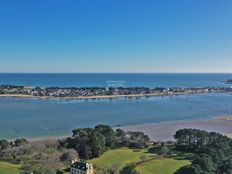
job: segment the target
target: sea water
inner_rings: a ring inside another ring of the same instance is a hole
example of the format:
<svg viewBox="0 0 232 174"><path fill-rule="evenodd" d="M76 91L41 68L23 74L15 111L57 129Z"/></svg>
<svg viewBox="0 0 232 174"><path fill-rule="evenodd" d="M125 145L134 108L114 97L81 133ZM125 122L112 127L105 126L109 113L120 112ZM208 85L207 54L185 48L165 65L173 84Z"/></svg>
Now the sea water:
<svg viewBox="0 0 232 174"><path fill-rule="evenodd" d="M96 99L70 100L50 99L46 100L42 99L29 99L5 97L0 99L0 138L38 137L64 135L71 135L71 131L76 128L87 127L93 127L98 124L107 124L111 126L121 126L152 123L158 123L167 121L188 120L209 119L214 117L224 115L232 115L232 93L217 94L202 94L156 97L146 97L127 99L123 98L115 99ZM9 84L33 86L58 86L62 87L69 86L107 86L107 81L123 81L125 86L167 87L177 86L188 87L219 86L225 86L222 81L232 76L229 74L0 74L0 84Z"/></svg>

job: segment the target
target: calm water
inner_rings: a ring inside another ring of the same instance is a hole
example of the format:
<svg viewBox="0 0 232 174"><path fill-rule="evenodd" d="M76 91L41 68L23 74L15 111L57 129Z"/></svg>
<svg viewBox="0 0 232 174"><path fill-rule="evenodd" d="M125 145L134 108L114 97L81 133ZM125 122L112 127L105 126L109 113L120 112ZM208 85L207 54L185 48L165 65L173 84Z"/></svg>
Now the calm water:
<svg viewBox="0 0 232 174"><path fill-rule="evenodd" d="M67 87L87 87L92 86L105 87L108 85L107 81L125 81L124 86L131 86L136 87L134 86L153 87L206 87L227 86L220 82L229 79L227 78L232 78L232 74L126 74L120 73L122 74L109 74L111 73L103 74L94 74L88 73L90 74L0 74L0 84L10 84L30 86L37 86L46 87L50 86Z"/></svg>
<svg viewBox="0 0 232 174"><path fill-rule="evenodd" d="M36 137L42 136L69 135L73 129L80 127L94 126L98 124L108 124L112 126L151 123L157 123L165 121L170 121L188 119L208 119L220 115L232 115L232 94L207 94L183 96L161 97L141 98L137 99L89 100L68 100L70 101L61 100L21 99L17 98L0 98L0 138ZM232 74L0 74L0 84L10 84L36 86L107 86L107 81L125 81L125 86L139 86L158 87L182 86L186 87L191 86L225 86L221 81L232 77Z"/></svg>
<svg viewBox="0 0 232 174"><path fill-rule="evenodd" d="M32 99L0 98L0 116L1 120L0 125L0 138L32 137L50 135L64 135L71 134L71 130L80 127L94 126L97 124L108 124L112 126L122 125L128 125L148 123L158 123L164 121L168 121L188 119L206 119L220 115L232 115L232 94L203 94L201 95L180 96L170 97L157 97L133 99L93 100L73 100L69 101Z"/></svg>

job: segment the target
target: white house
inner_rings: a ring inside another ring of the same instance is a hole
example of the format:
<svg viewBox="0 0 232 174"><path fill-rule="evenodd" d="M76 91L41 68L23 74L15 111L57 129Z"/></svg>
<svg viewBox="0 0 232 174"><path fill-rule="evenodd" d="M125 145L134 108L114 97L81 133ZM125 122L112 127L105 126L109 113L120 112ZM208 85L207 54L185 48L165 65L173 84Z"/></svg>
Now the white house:
<svg viewBox="0 0 232 174"><path fill-rule="evenodd" d="M70 174L94 174L94 172L93 168L92 163L88 163L85 161L79 160L76 160L72 161L72 163L70 169Z"/></svg>

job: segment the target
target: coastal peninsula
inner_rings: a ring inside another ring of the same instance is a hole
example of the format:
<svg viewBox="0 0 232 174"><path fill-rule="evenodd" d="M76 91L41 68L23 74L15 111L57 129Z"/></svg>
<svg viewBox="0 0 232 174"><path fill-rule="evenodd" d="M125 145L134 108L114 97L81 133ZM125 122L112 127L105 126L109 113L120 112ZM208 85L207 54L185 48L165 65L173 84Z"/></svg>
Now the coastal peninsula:
<svg viewBox="0 0 232 174"><path fill-rule="evenodd" d="M232 92L232 88L226 87L211 87L189 88L176 87L168 88L158 87L154 88L140 87L119 87L115 88L109 87L111 88L101 87L79 87L81 88L73 87L67 87L63 88L59 87L48 87L46 88L40 87L22 86L8 85L0 85L0 97L14 97L29 98L36 97L45 99L48 98L76 99L95 99L99 98L100 99L109 98L132 97L141 97L158 96L181 95L191 94L204 93L228 92Z"/></svg>

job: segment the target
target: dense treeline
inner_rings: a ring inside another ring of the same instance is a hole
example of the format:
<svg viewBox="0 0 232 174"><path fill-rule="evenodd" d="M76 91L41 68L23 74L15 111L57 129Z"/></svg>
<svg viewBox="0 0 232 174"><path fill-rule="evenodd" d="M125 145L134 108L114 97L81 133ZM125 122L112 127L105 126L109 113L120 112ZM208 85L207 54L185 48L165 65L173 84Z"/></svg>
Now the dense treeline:
<svg viewBox="0 0 232 174"><path fill-rule="evenodd" d="M62 140L50 140L33 142L29 142L25 139L17 139L14 141L10 142L6 140L0 140L0 159L22 164L22 170L33 172L39 174L49 173L54 174L58 171L60 171L70 164L71 160L76 158L85 159L90 159L101 156L107 150L119 147L141 148L145 148L149 141L149 137L141 132L125 132L121 129L113 130L110 126L104 125L99 125L94 128L86 128L76 129L72 131L73 135L72 136ZM191 165L185 166L176 171L175 174L232 174L232 139L215 132L209 132L193 129L181 129L176 132L174 136L177 143L170 148L178 150L176 151L190 152L194 154ZM138 173L135 168L136 164L129 164L121 169L120 173L125 174L136 174ZM168 154L170 149L162 144L161 149L158 151L164 155ZM143 156L140 161L144 161Z"/></svg>
<svg viewBox="0 0 232 174"><path fill-rule="evenodd" d="M6 149L10 147L16 147L20 146L24 144L26 144L29 142L25 139L23 138L21 139L17 139L14 141L12 141L10 142L4 139L0 140L0 148L1 152Z"/></svg>
<svg viewBox="0 0 232 174"><path fill-rule="evenodd" d="M56 174L57 172L62 170L65 166L70 164L72 159L79 158L78 154L75 150L71 149L59 149L57 140L50 139L34 141L32 142L25 139L17 139L14 141L10 142L6 140L0 140L0 160L7 161L13 163L20 164L21 168L19 169L27 173L42 174Z"/></svg>
<svg viewBox="0 0 232 174"><path fill-rule="evenodd" d="M59 140L42 140L34 141L30 142L25 139L17 139L14 141L0 140L0 160L8 161L12 163L17 163L22 165L21 170L29 173L42 174L57 174L55 173L60 172L65 168L69 168L70 164L73 159L91 159L95 157L99 157L101 154L110 149L123 146L138 148L144 148L149 140L148 136L141 132L125 132L118 128L115 132L110 126L104 125L99 125L94 128L88 128L76 129L72 131L73 135L65 139Z"/></svg>
<svg viewBox="0 0 232 174"><path fill-rule="evenodd" d="M182 129L177 131L174 137L176 140L176 148L179 150L183 150L189 152L194 152L195 156L193 160L191 165L180 168L176 173L177 174L232 174L232 139L217 133L213 132L209 133L205 131L193 129Z"/></svg>
<svg viewBox="0 0 232 174"><path fill-rule="evenodd" d="M115 132L110 126L104 125L99 125L94 128L87 128L77 129L73 130L73 134L72 137L68 137L67 139L60 141L60 146L64 148L69 148L76 149L79 155L82 159L89 159L93 158L98 157L107 150L116 147L120 147L125 146L133 148L144 148L149 140L148 136L141 132L124 132L123 130L119 129L118 128Z"/></svg>

